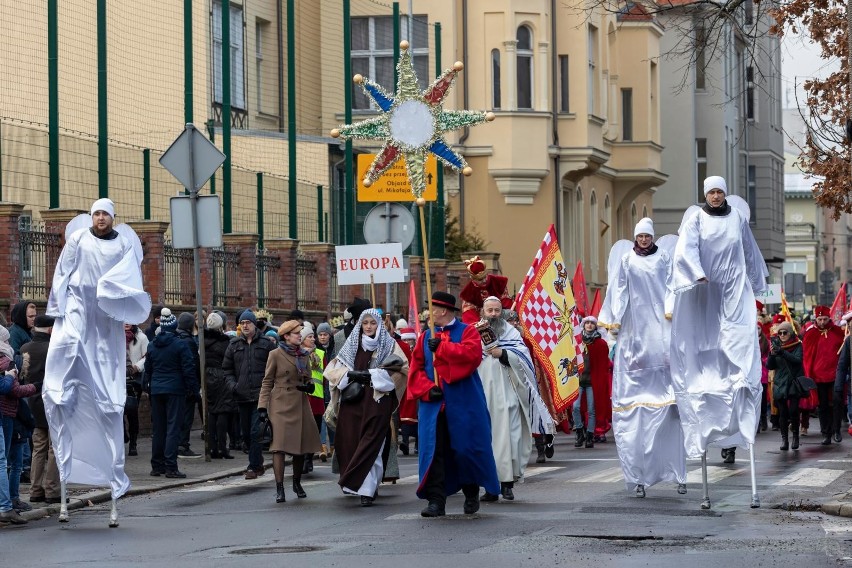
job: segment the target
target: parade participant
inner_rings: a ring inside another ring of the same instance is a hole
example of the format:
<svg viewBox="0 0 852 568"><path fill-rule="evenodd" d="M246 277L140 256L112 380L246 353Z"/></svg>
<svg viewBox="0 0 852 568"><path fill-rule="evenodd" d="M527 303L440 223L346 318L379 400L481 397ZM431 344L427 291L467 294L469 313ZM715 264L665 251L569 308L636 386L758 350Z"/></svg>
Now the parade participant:
<svg viewBox="0 0 852 568"><path fill-rule="evenodd" d="M775 371L774 378L773 395L775 403L778 408L782 441L781 450L787 452L790 448L788 437L791 425L793 434L792 449L796 451L799 447L799 411L798 406L800 398L808 394L798 384L797 377L802 375L802 365L803 351L801 343L795 333L791 324L785 321L777 326L777 337L772 340L770 351L767 361L767 368Z"/></svg>
<svg viewBox="0 0 852 568"><path fill-rule="evenodd" d="M404 394L409 365L405 354L384 326L379 311L371 308L363 311L349 336L338 354L325 370L324 375L332 392L331 401L325 417L335 424L335 453L339 464L340 478L338 482L344 493L360 496L361 506L371 506L377 494L377 489L387 467L391 443L391 417L398 407L398 402Z"/></svg>
<svg viewBox="0 0 852 568"><path fill-rule="evenodd" d="M352 303L346 309L343 314L344 321L346 322L341 330L336 333L333 338L334 342L334 350L332 354L332 358L337 356L337 355L352 332L362 312L366 309L372 308L372 304L369 300L355 297Z"/></svg>
<svg viewBox="0 0 852 568"><path fill-rule="evenodd" d="M845 337L839 357L834 386L835 421L839 431L839 424L842 417L837 417L838 411L842 412L847 411L847 419L852 411L852 405L849 405L849 394L850 373L852 370L852 347L850 343L852 335L852 324L849 323L852 318L852 310L843 315L843 322L846 323L845 330ZM852 435L852 424L847 431Z"/></svg>
<svg viewBox="0 0 852 568"><path fill-rule="evenodd" d="M223 333L224 320L219 313L213 312L207 318L203 336L205 349L205 377L208 419L207 424L207 432L209 436L208 447L211 459L234 459L230 452L227 442L228 431L234 417L239 415L238 407L231 392L227 387L223 367L224 358L231 339Z"/></svg>
<svg viewBox="0 0 852 568"><path fill-rule="evenodd" d="M724 178L713 176L704 181L705 205L687 212L682 223L673 259L673 288L676 295L672 326L671 372L684 435L687 458L704 457L708 444L714 443L724 448L738 446L752 448L757 427L761 392L761 363L756 327L757 323L754 294L765 290L767 271L760 252L749 227L748 208L731 207L726 198L727 188ZM752 505L758 506L755 482ZM709 497L701 506L709 508Z"/></svg>
<svg viewBox="0 0 852 568"><path fill-rule="evenodd" d="M292 489L299 499L307 496L300 484L305 454L320 451L319 433L312 415L307 395L314 391L309 364L310 353L301 347L302 340L301 333L303 327L298 320L288 320L278 328L277 333L281 340L277 348L269 354L259 395L257 410L260 419L264 421L268 417L272 426L272 441L269 448L273 455L273 468L276 485L276 504L286 500L283 484L285 464L285 454L292 456Z"/></svg>
<svg viewBox="0 0 852 568"><path fill-rule="evenodd" d="M575 447L593 448L597 412L596 397L607 391L609 375L609 347L598 331L597 317L587 316L581 320L582 327L583 355L584 368L579 378L579 389L578 396L572 406L573 418L576 435ZM586 409L586 422L584 426L581 410L584 397Z"/></svg>
<svg viewBox="0 0 852 568"><path fill-rule="evenodd" d="M61 523L68 520L64 489L68 482L96 485L110 484L113 500L109 526L118 526L115 500L126 492L130 483L124 471L123 410L126 399L126 352L124 323L139 324L147 318L151 305L150 297L143 289L141 272L142 248L135 234L126 224L113 228L115 213L113 201L99 198L91 207L91 225L68 234L55 270L46 313L56 318L47 357L43 396L61 480Z"/></svg>
<svg viewBox="0 0 852 568"><path fill-rule="evenodd" d="M817 389L819 420L822 437L821 445L830 445L833 437L836 442L841 442L839 418L841 412L837 413L838 420L835 428L832 403L836 373L840 353L844 339L844 332L831 320L829 307L819 305L814 307L815 325L805 331L802 338L804 374L816 381Z"/></svg>
<svg viewBox="0 0 852 568"><path fill-rule="evenodd" d="M149 341L146 335L135 325L125 324L125 333L127 360L126 371L126 382L127 398L125 406L125 417L127 421L127 432L125 438L129 445L127 456L138 456L137 444L139 431L139 403L142 392L142 375Z"/></svg>
<svg viewBox="0 0 852 568"><path fill-rule="evenodd" d="M317 431L321 433L322 427L323 415L325 411L324 394L324 380L323 376L325 352L317 346L315 333L312 328L305 325L301 330L300 334L302 341L301 345L304 350L309 353L309 367L312 381L315 387L313 391L308 394L309 405L317 427ZM313 471L314 467L313 461L314 453L306 453L304 457L303 473L309 473ZM326 461L327 457L326 453L321 453L321 461ZM323 448L322 442L320 452L322 452Z"/></svg>
<svg viewBox="0 0 852 568"><path fill-rule="evenodd" d="M489 274L485 263L479 257L479 255L465 261L467 270L470 276L470 280L461 291L460 297L463 302L462 315L462 321L470 325L480 320L480 312L483 307L485 299L491 296L496 297L500 300L503 309L511 309L512 301L507 292L508 278L504 276L495 274Z"/></svg>
<svg viewBox="0 0 852 568"><path fill-rule="evenodd" d="M324 352L322 364L323 371L333 358L333 354L336 350L332 328L329 323L323 322L318 325L316 335L318 348ZM326 461L328 457L333 454L334 440L334 434L333 429L329 428L323 417L320 435L322 444L322 449L320 453L320 457L322 461ZM330 391L327 380L323 379L323 384L324 406L326 409L330 401Z"/></svg>
<svg viewBox="0 0 852 568"><path fill-rule="evenodd" d="M418 400L404 397L400 403L399 416L400 423L401 441L399 447L403 455L410 455L410 450L409 442L412 436L416 439L417 435L418 409ZM411 355L417 339L417 335L414 328L406 327L407 323L403 320L398 320L398 325L402 322L404 326L398 328L401 340L405 343L408 348L407 352L409 363L411 362ZM418 448L415 444L415 454Z"/></svg>
<svg viewBox="0 0 852 568"><path fill-rule="evenodd" d="M567 420L567 411L556 412L553 401L549 380L530 342L523 332L518 313L514 310L503 310L503 316L506 322L518 330L529 353L533 363L537 392L545 406L548 414L553 419L549 422L545 422L541 431L532 431L533 440L537 451L536 463L546 463L546 460L553 457L555 451L554 442L555 427L551 426Z"/></svg>
<svg viewBox="0 0 852 568"><path fill-rule="evenodd" d="M484 392L477 370L482 360L482 342L476 330L456 319L456 298L449 293L437 291L432 294L432 321L436 330L422 332L414 349L408 381L408 397L419 400L418 429L419 457L419 484L416 496L429 502L420 514L425 517L445 516L446 497L462 490L465 497L463 508L464 514L475 514L479 509L479 488L483 487L487 493L496 494L501 490L491 447L491 424Z"/></svg>
<svg viewBox="0 0 852 568"><path fill-rule="evenodd" d="M529 389L527 375L532 382L533 369L529 353L518 332L502 319L502 306L499 298L491 296L484 300L482 312L483 320L474 327L484 324L493 334L489 337L483 335L483 358L478 370L485 394L492 426L492 447L503 499L514 500L513 487L515 481L523 476L532 449L530 425ZM498 495L487 492L479 499L484 502L497 501Z"/></svg>
<svg viewBox="0 0 852 568"><path fill-rule="evenodd" d="M674 482L678 484L678 493L686 493L686 458L681 427L668 363L671 334L670 319L674 300L671 290L672 258L654 243L654 227L651 218L642 218L635 227L633 249L621 258L614 273L610 275L610 285L600 313L600 326L619 329L618 347L615 351L612 398L614 436L624 477L628 490L633 489L637 497L645 497L646 488L661 482Z"/></svg>

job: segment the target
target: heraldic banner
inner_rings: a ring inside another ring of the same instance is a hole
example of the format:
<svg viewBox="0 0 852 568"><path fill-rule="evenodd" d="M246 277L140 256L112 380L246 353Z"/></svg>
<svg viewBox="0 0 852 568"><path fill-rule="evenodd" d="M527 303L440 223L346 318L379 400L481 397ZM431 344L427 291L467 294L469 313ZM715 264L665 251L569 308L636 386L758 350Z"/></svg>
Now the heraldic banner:
<svg viewBox="0 0 852 568"><path fill-rule="evenodd" d="M549 380L555 411L561 412L568 408L577 397L580 372L583 364L581 347L582 330L564 261L558 243L555 228L551 224L517 295L516 307L525 337L535 350L534 357L539 361Z"/></svg>

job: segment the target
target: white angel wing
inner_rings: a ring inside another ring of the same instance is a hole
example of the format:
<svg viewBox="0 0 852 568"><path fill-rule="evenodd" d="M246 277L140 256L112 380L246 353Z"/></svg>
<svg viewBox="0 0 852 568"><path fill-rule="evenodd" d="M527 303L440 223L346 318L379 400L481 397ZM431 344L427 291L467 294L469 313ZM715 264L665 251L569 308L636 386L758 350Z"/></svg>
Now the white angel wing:
<svg viewBox="0 0 852 568"><path fill-rule="evenodd" d="M674 250L677 243L678 237L677 235L668 234L661 237L655 241L659 249L664 250L668 253L670 257L674 258Z"/></svg>
<svg viewBox="0 0 852 568"><path fill-rule="evenodd" d="M691 205L684 213L680 227L678 229L678 233L679 235L685 223L694 215L698 213L702 208L698 205Z"/></svg>
<svg viewBox="0 0 852 568"><path fill-rule="evenodd" d="M616 275L618 265L626 254L632 250L633 246L633 242L625 239L621 239L614 244L611 248L607 263L608 279L608 287L612 288L613 283L612 280Z"/></svg>
<svg viewBox="0 0 852 568"><path fill-rule="evenodd" d="M750 221L750 208L748 204L742 197L735 195L726 196L726 202L733 208L737 209L740 213L746 220L746 221Z"/></svg>
<svg viewBox="0 0 852 568"><path fill-rule="evenodd" d="M86 229L92 227L92 218L90 214L82 213L75 217L66 225L65 234L65 239L67 242L74 233L81 229Z"/></svg>
<svg viewBox="0 0 852 568"><path fill-rule="evenodd" d="M128 224L122 223L114 227L115 230L124 237L129 240L133 247L138 264L141 265L143 258L143 250L141 242L138 236L132 228Z"/></svg>

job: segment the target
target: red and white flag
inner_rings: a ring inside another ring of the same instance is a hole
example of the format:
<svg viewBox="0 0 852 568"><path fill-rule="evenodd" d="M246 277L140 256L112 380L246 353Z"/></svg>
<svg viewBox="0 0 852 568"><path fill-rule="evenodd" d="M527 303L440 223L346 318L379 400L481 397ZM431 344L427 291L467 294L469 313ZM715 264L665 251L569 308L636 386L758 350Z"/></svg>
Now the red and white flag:
<svg viewBox="0 0 852 568"><path fill-rule="evenodd" d="M842 322L842 316L844 315L847 303L846 282L842 282L838 291L830 308L830 317L833 322L838 325Z"/></svg>
<svg viewBox="0 0 852 568"><path fill-rule="evenodd" d="M417 301L415 284L412 279L410 282L408 312L408 318L409 326L413 327L418 337L421 333L421 328L418 307L419 306Z"/></svg>
<svg viewBox="0 0 852 568"><path fill-rule="evenodd" d="M540 363L550 385L554 408L557 413L566 410L577 397L579 382L578 378L583 365L581 343L582 331L567 273L553 224L551 225L519 290L515 306L522 326L524 336L533 347L535 357Z"/></svg>

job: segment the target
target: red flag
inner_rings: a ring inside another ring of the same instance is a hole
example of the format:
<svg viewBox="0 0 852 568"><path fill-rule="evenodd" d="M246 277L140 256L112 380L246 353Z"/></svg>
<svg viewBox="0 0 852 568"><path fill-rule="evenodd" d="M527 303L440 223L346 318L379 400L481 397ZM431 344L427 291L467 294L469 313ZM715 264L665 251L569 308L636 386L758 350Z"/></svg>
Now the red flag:
<svg viewBox="0 0 852 568"><path fill-rule="evenodd" d="M590 315L591 315L597 318L602 308L602 304L600 288L596 288L592 303L590 309Z"/></svg>
<svg viewBox="0 0 852 568"><path fill-rule="evenodd" d="M840 287L830 308L830 312L829 314L832 321L839 325L845 312L845 307L847 303L846 292L846 283L844 282Z"/></svg>
<svg viewBox="0 0 852 568"><path fill-rule="evenodd" d="M578 312L580 316L584 317L589 313L586 283L581 262L578 262L572 282L572 290Z"/></svg>
<svg viewBox="0 0 852 568"><path fill-rule="evenodd" d="M409 296L408 315L409 326L415 329L417 336L421 335L421 329L416 292L415 284L412 279L410 282Z"/></svg>

